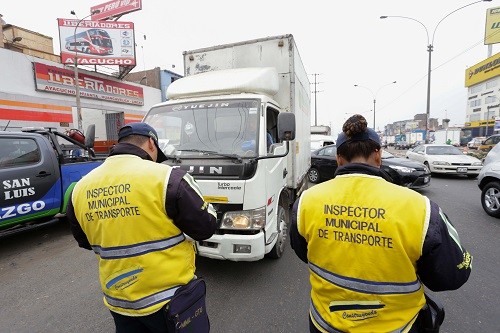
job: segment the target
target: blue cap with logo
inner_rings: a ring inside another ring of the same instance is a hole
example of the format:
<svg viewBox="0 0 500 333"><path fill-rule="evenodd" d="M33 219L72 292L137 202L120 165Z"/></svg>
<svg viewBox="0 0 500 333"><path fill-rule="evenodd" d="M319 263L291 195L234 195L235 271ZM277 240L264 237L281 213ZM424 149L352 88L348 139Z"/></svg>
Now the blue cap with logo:
<svg viewBox="0 0 500 333"><path fill-rule="evenodd" d="M157 162L160 163L168 159L163 152L159 147L158 139L158 135L155 129L149 125L145 123L141 122L135 122L124 125L119 131L118 136L118 141L130 135L140 135L152 138L157 148L158 152Z"/></svg>
<svg viewBox="0 0 500 333"><path fill-rule="evenodd" d="M381 144L379 136L373 129L369 128L367 128L365 132L355 134L351 137L347 137L347 135L343 132L341 132L338 136L336 144L338 149L342 144L348 142L362 141L371 140L380 145Z"/></svg>

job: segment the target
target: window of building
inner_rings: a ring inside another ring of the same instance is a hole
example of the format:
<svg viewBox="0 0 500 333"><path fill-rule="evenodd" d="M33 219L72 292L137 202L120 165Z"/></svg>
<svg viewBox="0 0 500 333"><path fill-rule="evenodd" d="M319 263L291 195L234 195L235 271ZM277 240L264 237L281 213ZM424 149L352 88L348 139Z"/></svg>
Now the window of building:
<svg viewBox="0 0 500 333"><path fill-rule="evenodd" d="M496 80L493 80L486 82L486 89L492 88L496 86L497 85L497 81Z"/></svg>
<svg viewBox="0 0 500 333"><path fill-rule="evenodd" d="M480 121L481 119L481 115L476 113L477 114L471 114L469 119L471 122L476 121Z"/></svg>
<svg viewBox="0 0 500 333"><path fill-rule="evenodd" d="M470 94L472 94L480 92L482 89L483 91L483 84L480 84L473 86L469 88L470 92Z"/></svg>
<svg viewBox="0 0 500 333"><path fill-rule="evenodd" d="M485 99L485 104L488 104L493 103L499 100L498 99L496 96L487 96Z"/></svg>
<svg viewBox="0 0 500 333"><path fill-rule="evenodd" d="M470 101L470 107L474 107L482 105L481 104L481 100L479 99L474 100Z"/></svg>

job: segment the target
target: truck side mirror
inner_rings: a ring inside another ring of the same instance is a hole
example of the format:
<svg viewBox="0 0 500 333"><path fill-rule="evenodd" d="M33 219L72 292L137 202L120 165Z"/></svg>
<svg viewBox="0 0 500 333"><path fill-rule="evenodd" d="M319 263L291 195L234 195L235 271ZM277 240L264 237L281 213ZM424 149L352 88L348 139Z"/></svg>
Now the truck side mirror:
<svg viewBox="0 0 500 333"><path fill-rule="evenodd" d="M87 148L92 148L94 147L95 137L95 124L92 124L88 126L85 137L85 141L84 143Z"/></svg>
<svg viewBox="0 0 500 333"><path fill-rule="evenodd" d="M278 135L279 140L289 141L290 140L294 140L295 138L296 125L295 120L295 115L291 113L286 112L278 113L278 119L277 123Z"/></svg>

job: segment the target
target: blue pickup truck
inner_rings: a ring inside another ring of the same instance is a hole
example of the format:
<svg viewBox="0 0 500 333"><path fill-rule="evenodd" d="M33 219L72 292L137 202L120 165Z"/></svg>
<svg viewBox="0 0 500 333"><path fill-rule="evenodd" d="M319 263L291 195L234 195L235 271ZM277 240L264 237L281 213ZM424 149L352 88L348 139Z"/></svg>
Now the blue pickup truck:
<svg viewBox="0 0 500 333"><path fill-rule="evenodd" d="M6 235L56 222L64 218L68 201L72 189L78 180L102 163L103 158L96 158L93 150L94 128L92 124L87 131L87 137L80 140L65 133L61 133L49 128L36 128L24 129L18 132L0 131L0 236Z"/></svg>

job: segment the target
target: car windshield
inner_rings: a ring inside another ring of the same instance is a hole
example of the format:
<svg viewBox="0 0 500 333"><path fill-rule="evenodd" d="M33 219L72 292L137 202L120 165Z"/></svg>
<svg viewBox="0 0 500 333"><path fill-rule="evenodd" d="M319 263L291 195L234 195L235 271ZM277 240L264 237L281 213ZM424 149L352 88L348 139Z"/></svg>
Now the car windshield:
<svg viewBox="0 0 500 333"><path fill-rule="evenodd" d="M382 154L381 158L384 159L395 158L395 156L387 151L383 150L382 149Z"/></svg>
<svg viewBox="0 0 500 333"><path fill-rule="evenodd" d="M429 155L463 155L462 151L456 147L452 146L431 146L427 147L426 152Z"/></svg>

